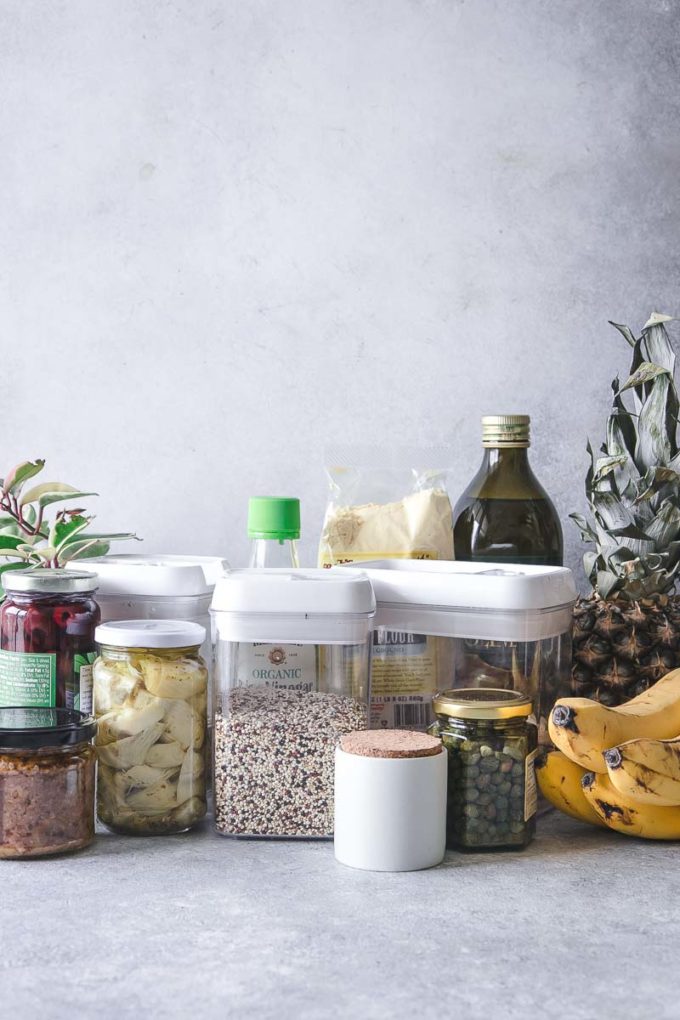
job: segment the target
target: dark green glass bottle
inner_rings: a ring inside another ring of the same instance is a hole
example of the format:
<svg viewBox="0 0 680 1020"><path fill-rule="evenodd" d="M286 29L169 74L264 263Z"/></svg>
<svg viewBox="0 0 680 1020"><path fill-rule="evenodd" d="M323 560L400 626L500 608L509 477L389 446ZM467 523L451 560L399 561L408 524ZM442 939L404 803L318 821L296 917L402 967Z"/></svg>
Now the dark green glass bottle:
<svg viewBox="0 0 680 1020"><path fill-rule="evenodd" d="M484 456L481 467L457 502L454 511L454 555L457 560L562 566L563 562L563 540L560 522L551 500L533 473L528 460L530 417L525 415L501 415L482 417Z"/></svg>

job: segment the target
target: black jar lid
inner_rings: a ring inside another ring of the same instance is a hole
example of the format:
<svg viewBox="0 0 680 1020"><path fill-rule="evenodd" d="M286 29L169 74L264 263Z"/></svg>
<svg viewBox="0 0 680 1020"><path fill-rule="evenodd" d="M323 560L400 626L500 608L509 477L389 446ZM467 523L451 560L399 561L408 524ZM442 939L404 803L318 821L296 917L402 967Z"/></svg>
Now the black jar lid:
<svg viewBox="0 0 680 1020"><path fill-rule="evenodd" d="M91 741L96 733L97 725L93 717L79 711L63 708L35 707L0 707L0 749L8 749L26 751L69 746Z"/></svg>

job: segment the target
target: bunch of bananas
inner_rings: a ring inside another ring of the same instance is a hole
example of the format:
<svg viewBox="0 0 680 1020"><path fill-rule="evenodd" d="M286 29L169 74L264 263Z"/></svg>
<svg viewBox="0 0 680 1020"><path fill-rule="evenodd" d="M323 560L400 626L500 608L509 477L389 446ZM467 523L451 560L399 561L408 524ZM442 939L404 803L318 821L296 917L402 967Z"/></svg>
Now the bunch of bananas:
<svg viewBox="0 0 680 1020"><path fill-rule="evenodd" d="M680 668L666 675L647 691L621 706L610 708L585 698L564 698L555 703L549 721L549 734L557 750L549 751L537 765L538 784L545 798L563 812L581 820L629 835L652 839L680 840Z"/></svg>

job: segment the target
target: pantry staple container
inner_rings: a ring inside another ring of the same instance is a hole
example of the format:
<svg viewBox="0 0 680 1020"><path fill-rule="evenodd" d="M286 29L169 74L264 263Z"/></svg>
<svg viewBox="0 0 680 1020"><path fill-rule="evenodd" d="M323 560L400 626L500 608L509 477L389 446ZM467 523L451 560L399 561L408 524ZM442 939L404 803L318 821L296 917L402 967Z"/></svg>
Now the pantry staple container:
<svg viewBox="0 0 680 1020"><path fill-rule="evenodd" d="M371 712L373 727L406 727L424 729L434 721L431 702L434 692L454 688L499 688L519 691L530 696L542 743L548 744L547 718L555 699L571 694L571 629L576 590L570 569L558 567L439 561L383 560L361 564L375 590L377 606L372 655Z"/></svg>
<svg viewBox="0 0 680 1020"><path fill-rule="evenodd" d="M78 850L90 844L94 837L95 752L92 743L97 725L92 717L78 711L63 708L17 707L0 707L0 858L29 858Z"/></svg>
<svg viewBox="0 0 680 1020"><path fill-rule="evenodd" d="M235 836L326 838L333 836L334 752L341 734L366 728L368 721L370 654L375 605L372 587L364 572L290 569L246 569L230 571L216 584L212 607L215 652L214 788L216 828L221 834Z"/></svg>
<svg viewBox="0 0 680 1020"><path fill-rule="evenodd" d="M365 730L341 736L335 759L335 822L334 845L336 861L351 867L364 870L397 872L424 869L440 864L445 854L448 756L439 737L401 730Z"/></svg>
<svg viewBox="0 0 680 1020"><path fill-rule="evenodd" d="M203 627L191 621L138 620L109 622L98 627L95 636L101 651L94 665L94 704L98 727L96 743L98 761L97 810L99 820L114 831L139 835L150 835L181 832L193 827L206 813L206 782L208 670L199 652L206 635Z"/></svg>
<svg viewBox="0 0 680 1020"><path fill-rule="evenodd" d="M210 604L215 584L228 565L226 561L217 557L166 555L147 556L132 554L118 554L78 561L79 568L96 571L98 578L97 600L100 606L102 622L119 620L162 619L193 621L205 628L206 636L201 652L206 661L210 663Z"/></svg>
<svg viewBox="0 0 680 1020"><path fill-rule="evenodd" d="M437 720L430 729L430 733L441 739L448 754L448 796L446 825L447 847L460 850L519 849L526 847L534 835L537 804L537 790L534 766L537 750L537 732L535 724L529 719L532 712L531 698L517 691L474 688L440 692L435 695L433 705Z"/></svg>
<svg viewBox="0 0 680 1020"><path fill-rule="evenodd" d="M97 574L89 571L54 568L31 568L7 571L3 575L5 597L0 608L0 705L67 708L90 713L92 706L92 664L96 656L95 629L100 621L100 610L94 594L98 586Z"/></svg>

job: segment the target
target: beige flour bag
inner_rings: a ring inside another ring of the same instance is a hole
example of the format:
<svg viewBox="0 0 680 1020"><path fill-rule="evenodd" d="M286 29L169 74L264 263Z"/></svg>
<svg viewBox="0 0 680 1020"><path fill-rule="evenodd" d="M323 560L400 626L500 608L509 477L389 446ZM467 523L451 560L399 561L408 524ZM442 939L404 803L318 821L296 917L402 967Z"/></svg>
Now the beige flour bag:
<svg viewBox="0 0 680 1020"><path fill-rule="evenodd" d="M444 484L445 469L409 465L433 463L432 450L424 457L414 452L408 457L376 451L336 451L327 468L330 492L319 548L319 565L325 567L348 563L388 558L453 559L453 528L451 504ZM432 720L430 701L439 684L444 643L426 635L399 634L380 627L374 634L372 669L371 725L375 727L425 728Z"/></svg>

